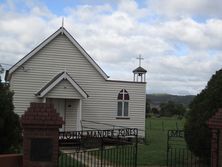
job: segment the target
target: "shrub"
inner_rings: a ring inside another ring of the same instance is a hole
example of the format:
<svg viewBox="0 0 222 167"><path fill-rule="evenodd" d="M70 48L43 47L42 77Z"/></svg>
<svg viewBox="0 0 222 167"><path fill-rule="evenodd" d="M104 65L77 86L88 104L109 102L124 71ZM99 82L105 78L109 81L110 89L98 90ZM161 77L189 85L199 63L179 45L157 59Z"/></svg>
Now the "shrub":
<svg viewBox="0 0 222 167"><path fill-rule="evenodd" d="M7 153L14 152L17 148L18 150L21 140L21 130L20 126L19 119L18 115L13 112L14 107L12 101L13 96L13 92L9 91L9 85L6 84L1 82L1 79L0 82L0 153Z"/></svg>
<svg viewBox="0 0 222 167"><path fill-rule="evenodd" d="M210 148L211 134L207 124L208 119L212 117L219 108L222 107L222 69L221 69L214 74L209 81L205 89L202 90L201 93L196 96L193 100L190 106L190 110L187 115L187 118L185 124L185 138L187 143L189 147L197 156L210 157Z"/></svg>

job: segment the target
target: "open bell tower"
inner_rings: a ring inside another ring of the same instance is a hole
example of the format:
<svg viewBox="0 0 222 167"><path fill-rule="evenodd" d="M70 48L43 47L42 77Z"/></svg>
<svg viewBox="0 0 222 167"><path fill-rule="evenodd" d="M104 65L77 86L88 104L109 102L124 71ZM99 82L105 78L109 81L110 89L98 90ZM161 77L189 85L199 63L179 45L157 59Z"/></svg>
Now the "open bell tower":
<svg viewBox="0 0 222 167"><path fill-rule="evenodd" d="M141 66L141 60L145 59L141 57L141 56L140 54L138 58L137 58L139 61L139 67L134 70L133 71L134 77L133 78L134 82L146 82L146 75L147 71L143 68Z"/></svg>

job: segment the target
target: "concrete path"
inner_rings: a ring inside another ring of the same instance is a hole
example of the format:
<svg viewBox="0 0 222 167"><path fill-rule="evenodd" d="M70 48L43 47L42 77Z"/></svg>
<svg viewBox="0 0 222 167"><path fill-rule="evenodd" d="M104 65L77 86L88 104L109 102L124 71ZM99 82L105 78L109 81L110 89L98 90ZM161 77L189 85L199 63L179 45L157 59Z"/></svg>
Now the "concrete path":
<svg viewBox="0 0 222 167"><path fill-rule="evenodd" d="M85 167L100 167L102 164L102 166L109 167L115 167L111 165L111 162L103 160L101 165L101 161L102 160L97 157L92 155L89 155L89 154L85 152L86 153L81 154L81 151L77 153L78 152L73 152L73 150L61 150L62 153L69 154L70 157L73 158L78 161Z"/></svg>

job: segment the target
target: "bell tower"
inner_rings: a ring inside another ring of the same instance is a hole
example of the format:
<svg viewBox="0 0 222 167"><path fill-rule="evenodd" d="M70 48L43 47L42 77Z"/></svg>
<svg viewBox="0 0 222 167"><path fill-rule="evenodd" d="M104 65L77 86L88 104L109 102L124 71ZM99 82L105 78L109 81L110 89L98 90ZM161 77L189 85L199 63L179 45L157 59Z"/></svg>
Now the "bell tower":
<svg viewBox="0 0 222 167"><path fill-rule="evenodd" d="M139 61L139 67L134 70L133 69L134 79L133 77L134 82L146 82L146 75L147 71L143 68L141 66L141 60L145 59L141 57L141 56L140 54L138 58L137 58Z"/></svg>

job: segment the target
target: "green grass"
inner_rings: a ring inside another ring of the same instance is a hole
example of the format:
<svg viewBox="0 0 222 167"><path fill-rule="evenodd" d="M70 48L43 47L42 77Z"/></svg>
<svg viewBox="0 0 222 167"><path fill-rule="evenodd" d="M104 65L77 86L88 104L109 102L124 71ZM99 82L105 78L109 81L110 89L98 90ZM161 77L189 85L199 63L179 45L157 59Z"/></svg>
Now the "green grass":
<svg viewBox="0 0 222 167"><path fill-rule="evenodd" d="M176 129L178 126L178 129L183 129L184 124L184 120L179 120L174 117L172 118L148 118L146 121L146 129L148 132L148 143L147 145L143 144L140 144L138 148L138 165L141 166L153 165L154 166L162 166L166 165L166 161L167 139L167 131L172 129Z"/></svg>
<svg viewBox="0 0 222 167"><path fill-rule="evenodd" d="M107 148L102 151L100 149L96 150L83 151L79 152L67 153L61 153L59 159L59 167L73 167L75 166L82 167L84 166L82 162L89 165L86 166L101 166L101 162L104 166L112 165L110 166L131 166L135 163L133 153L133 149L136 147L130 146L119 146L117 147L113 147ZM79 159L79 161L76 160Z"/></svg>
<svg viewBox="0 0 222 167"><path fill-rule="evenodd" d="M57 166L62 167L71 167L75 166L82 167L84 166L81 162L74 159L71 155L72 154L67 154L61 153L59 157L59 165Z"/></svg>

